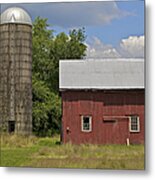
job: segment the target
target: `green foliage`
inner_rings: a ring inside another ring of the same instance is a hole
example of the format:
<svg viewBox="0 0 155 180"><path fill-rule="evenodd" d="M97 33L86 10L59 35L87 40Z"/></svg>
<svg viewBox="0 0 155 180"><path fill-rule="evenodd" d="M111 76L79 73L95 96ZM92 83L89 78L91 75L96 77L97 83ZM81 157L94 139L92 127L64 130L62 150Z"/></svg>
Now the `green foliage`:
<svg viewBox="0 0 155 180"><path fill-rule="evenodd" d="M83 43L85 39L84 33L85 33L84 29L80 29L78 30L72 29L74 30L70 31L69 36L70 34L70 40L68 46L68 48L70 52L69 51L69 55L68 59L81 59L83 56L86 49L86 45L83 44Z"/></svg>
<svg viewBox="0 0 155 180"><path fill-rule="evenodd" d="M33 28L33 65L32 63L33 70L33 74L37 74L38 78L42 80L46 80L48 77L47 71L50 71L51 65L50 53L50 49L53 37L52 33L54 32L51 30L47 30L48 25L47 24L47 19L40 19L39 17L34 21Z"/></svg>
<svg viewBox="0 0 155 180"><path fill-rule="evenodd" d="M32 80L33 84L33 128L36 135L43 136L50 136L54 133L58 132L60 129L61 111L61 101L60 97L56 94L52 92L46 84L46 83L40 80L36 79L36 78L34 75Z"/></svg>
<svg viewBox="0 0 155 180"><path fill-rule="evenodd" d="M54 37L53 33L54 31L50 29L47 23L47 19L42 19L39 17L37 17L33 25L33 60L32 66L33 76L32 80L33 92L33 129L35 134L39 136L50 136L55 133L59 132L61 127L61 98L59 95L59 62L60 59L82 59L85 55L86 45L84 45L85 37L84 33L84 29L75 30L75 29L69 32L69 35L67 35L63 32Z"/></svg>

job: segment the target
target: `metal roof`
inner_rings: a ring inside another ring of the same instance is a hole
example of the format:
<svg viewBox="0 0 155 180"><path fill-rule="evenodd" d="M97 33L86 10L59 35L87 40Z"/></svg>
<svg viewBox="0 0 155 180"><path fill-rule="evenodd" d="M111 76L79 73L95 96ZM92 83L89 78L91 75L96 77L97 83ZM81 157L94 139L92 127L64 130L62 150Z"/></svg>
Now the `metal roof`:
<svg viewBox="0 0 155 180"><path fill-rule="evenodd" d="M16 23L19 24L27 24L32 25L32 23L31 19L29 15L26 11L21 8L17 7L14 7L6 9L1 15L0 18L0 24Z"/></svg>
<svg viewBox="0 0 155 180"><path fill-rule="evenodd" d="M87 59L85 60L61 60L59 64L59 87L60 91L68 89L106 89L143 89L144 87L144 59L91 59Z"/></svg>

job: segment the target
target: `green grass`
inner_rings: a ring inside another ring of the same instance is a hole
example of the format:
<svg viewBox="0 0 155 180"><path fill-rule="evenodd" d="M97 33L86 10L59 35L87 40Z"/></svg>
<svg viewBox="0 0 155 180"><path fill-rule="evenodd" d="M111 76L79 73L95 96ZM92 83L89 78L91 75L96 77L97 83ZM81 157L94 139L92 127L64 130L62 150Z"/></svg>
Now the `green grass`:
<svg viewBox="0 0 155 180"><path fill-rule="evenodd" d="M60 145L59 140L59 136L51 138L47 138L27 137L23 136L9 135L6 134L1 136L1 166L10 166L33 167L42 167L65 168L84 168L107 169L137 169L141 170L144 169L144 145L133 145L129 146L121 145L73 145L69 143L68 144Z"/></svg>

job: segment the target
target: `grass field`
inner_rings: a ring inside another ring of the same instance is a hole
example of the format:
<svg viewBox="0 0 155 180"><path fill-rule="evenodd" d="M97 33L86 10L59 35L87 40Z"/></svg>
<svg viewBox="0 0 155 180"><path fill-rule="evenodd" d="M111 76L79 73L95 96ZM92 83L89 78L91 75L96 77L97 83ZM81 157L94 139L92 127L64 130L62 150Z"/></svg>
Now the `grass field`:
<svg viewBox="0 0 155 180"><path fill-rule="evenodd" d="M56 136L52 138L47 138L27 137L12 135L4 134L6 135L1 135L1 166L6 166L37 167L43 167L66 168L84 168L107 169L133 169L144 170L144 145L133 145L129 146L121 145L76 145L68 144L60 145L59 136Z"/></svg>

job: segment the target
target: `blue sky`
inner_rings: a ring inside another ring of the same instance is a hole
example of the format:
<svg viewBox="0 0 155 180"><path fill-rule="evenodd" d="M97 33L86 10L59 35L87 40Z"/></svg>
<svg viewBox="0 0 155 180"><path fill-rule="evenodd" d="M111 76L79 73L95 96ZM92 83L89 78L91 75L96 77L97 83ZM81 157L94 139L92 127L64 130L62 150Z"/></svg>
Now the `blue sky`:
<svg viewBox="0 0 155 180"><path fill-rule="evenodd" d="M33 21L37 15L44 18L48 18L48 22L56 32L56 34L63 31L68 33L69 29L76 28L85 27L87 37L86 42L88 44L90 52L98 51L98 55L102 50L102 53L105 49L107 54L107 50L111 52L111 50L116 52L122 56L122 51L129 51L125 48L127 48L129 42L134 46L138 47L138 42L142 43L142 39L144 36L144 1L136 0L138 1L114 1L92 2L54 3L46 3L38 4L40 3L28 4L3 4L1 7L3 12L7 7L16 5L22 7L29 12ZM132 52L125 55L131 57ZM144 55L141 51L139 57ZM128 40L132 36L128 42L122 40ZM144 42L140 45L144 46ZM103 52L101 56L104 56ZM126 47L121 48L125 45Z"/></svg>

